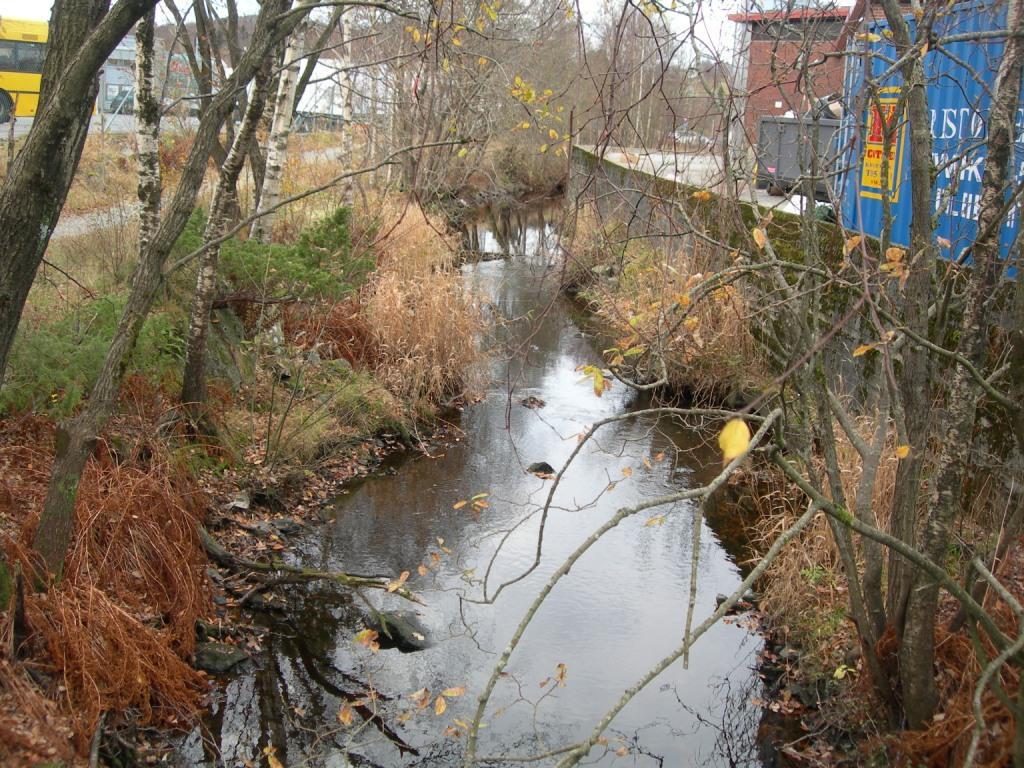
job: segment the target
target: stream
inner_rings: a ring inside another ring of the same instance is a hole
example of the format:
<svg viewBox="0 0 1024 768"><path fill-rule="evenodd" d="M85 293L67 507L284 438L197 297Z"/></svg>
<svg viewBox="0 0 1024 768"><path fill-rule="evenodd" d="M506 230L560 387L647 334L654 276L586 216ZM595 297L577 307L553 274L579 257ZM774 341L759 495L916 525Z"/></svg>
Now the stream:
<svg viewBox="0 0 1024 768"><path fill-rule="evenodd" d="M553 482L525 471L533 461L560 467L577 445L577 435L602 418L645 407L646 401L618 383L598 398L577 367L600 362L608 345L558 292L557 205L484 212L466 227L465 241L484 256L461 266L467 285L484 299L492 325L488 338L492 359L481 401L452 416L459 438L429 457L405 453L334 501L324 526L307 528L296 546L296 561L311 567L395 576L409 570L408 585L424 602L416 607L392 594L367 593L364 598L380 610L415 608L432 644L425 651L373 650L353 640L369 610L361 597L322 585L290 588L286 611L258 618L267 629L260 653L229 681L211 717L188 736L179 753L189 766L268 765L263 749L270 745L283 766L460 766L478 695L533 598L568 554L621 506L709 481L722 466L713 437L667 419L636 418L611 423L584 447L559 487L545 528L540 566L503 590L493 604L480 604L481 581L490 564L489 595L499 583L527 574L536 554L540 508ZM694 555L696 504L685 501L628 518L593 546L553 590L537 612L493 693L480 734L479 755L521 757L546 752L585 737L624 691L679 644L685 632L693 568L698 576L692 626L714 611L716 594L731 592L741 581L741 545L729 535L730 524L710 509ZM685 660L677 661L627 705L606 731L607 743L593 749L587 764L657 766L761 766L757 734L762 712L749 702L762 689L755 670L762 639L737 616L708 630ZM351 707L351 723L337 719L342 703ZM544 407L528 408L520 402L532 396ZM435 697L449 690L440 715Z"/></svg>

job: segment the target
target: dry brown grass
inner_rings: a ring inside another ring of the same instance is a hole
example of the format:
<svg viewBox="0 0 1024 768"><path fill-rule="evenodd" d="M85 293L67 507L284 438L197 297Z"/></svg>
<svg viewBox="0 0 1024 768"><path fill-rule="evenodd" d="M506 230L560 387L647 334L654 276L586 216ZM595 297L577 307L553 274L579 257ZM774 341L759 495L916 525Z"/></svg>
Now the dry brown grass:
<svg viewBox="0 0 1024 768"><path fill-rule="evenodd" d="M402 279L399 275L385 271L373 278L363 310L367 325L371 328L375 345L375 375L392 393L412 403L436 406L449 398L463 394L473 383L473 370L481 358L478 341L482 322L478 304L466 293L457 273L436 272L425 275L414 281Z"/></svg>
<svg viewBox="0 0 1024 768"><path fill-rule="evenodd" d="M198 710L205 687L204 678L185 662L195 647L195 620L210 608L210 588L205 574L206 558L195 529L205 507L205 496L166 457L158 444L151 440L141 440L132 456L119 456L104 443L89 461L81 481L75 513L75 533L62 582L48 591L26 595L26 613L31 633L29 652L54 676L52 695L70 721L77 750L84 751L102 712L132 710L142 724L181 725ZM9 523L16 520L17 540L6 540L7 556L31 575L34 565L29 546L36 528L52 462L52 426L41 419L28 418L5 423L0 459L8 499L18 499L18 508L0 510ZM139 425L138 433L153 435L153 424Z"/></svg>
<svg viewBox="0 0 1024 768"><path fill-rule="evenodd" d="M76 215L107 208L134 199L138 181L134 134L107 134L92 133L87 137L80 162L69 192L62 215Z"/></svg>
<svg viewBox="0 0 1024 768"><path fill-rule="evenodd" d="M378 264L358 296L335 304L323 311L293 316L288 336L317 344L322 355L341 357L371 373L385 388L416 413L430 413L440 404L473 388L482 354L479 343L483 320L477 300L467 292L456 268L457 241L438 218L428 215L412 202L394 202L373 207L373 214L362 214L353 225L354 248L370 247Z"/></svg>
<svg viewBox="0 0 1024 768"><path fill-rule="evenodd" d="M691 302L689 293L723 263L724 256L699 239L672 238L670 246L645 239L628 239L625 228L613 221L603 222L593 210L584 209L577 221L566 282L577 289L582 288L593 309L621 335L616 345L622 354L628 349L645 351L637 358L626 357L626 363L634 359L649 369L649 375L660 375L660 365L651 361L651 356L665 360L671 388L718 400L732 391L750 391L769 380L751 332L751 309L743 293L733 285L725 285ZM594 266L613 269L614 280L603 280L595 276Z"/></svg>
<svg viewBox="0 0 1024 768"><path fill-rule="evenodd" d="M839 554L825 514L820 512L797 540L783 551L770 566L764 577L765 598L761 606L773 627L786 630L789 638L803 649L811 665L819 671L829 672L842 663L845 652L856 644L854 627L846 617L848 594ZM755 527L756 550L762 551L784 530L793 524L803 511L804 500L779 473L769 472L765 490L758 500L760 510ZM895 454L895 438L893 433L888 442L875 479L872 507L878 517L877 524L887 530L898 459ZM850 504L855 497L862 469L860 456L837 424L835 429L844 493ZM870 420L862 419L857 426L865 440L870 441L873 428Z"/></svg>
<svg viewBox="0 0 1024 768"><path fill-rule="evenodd" d="M374 246L378 265L362 295L361 315L372 336L374 375L393 393L408 402L433 406L462 393L473 384L474 369L481 359L479 340L483 322L478 302L467 291L455 266L457 255L457 241L440 219L427 215L415 204L393 203L380 209L376 230L379 234Z"/></svg>
<svg viewBox="0 0 1024 768"><path fill-rule="evenodd" d="M361 208L353 228L358 240L367 241L376 254L378 271L395 275L404 280L415 280L427 274L451 269L457 261L459 242L457 236L450 231L439 216L427 214L415 201L407 198L390 197L373 200L368 208Z"/></svg>

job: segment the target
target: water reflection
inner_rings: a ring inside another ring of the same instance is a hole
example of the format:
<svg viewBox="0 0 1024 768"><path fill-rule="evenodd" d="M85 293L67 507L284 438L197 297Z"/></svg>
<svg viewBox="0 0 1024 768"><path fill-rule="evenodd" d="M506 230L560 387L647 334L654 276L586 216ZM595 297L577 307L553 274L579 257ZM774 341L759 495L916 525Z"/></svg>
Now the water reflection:
<svg viewBox="0 0 1024 768"><path fill-rule="evenodd" d="M534 461L560 466L575 448L577 435L597 420L646 405L618 386L596 398L576 368L600 361L602 343L573 320L572 307L556 293L557 210L540 208L523 211L488 210L466 228L466 240L481 250L514 257L463 265L466 283L488 298L495 318L492 380L482 402L466 410L460 422L464 435L440 456L402 459L398 474L366 482L338 501L332 522L302 541L302 560L321 568L370 573L411 572L410 584L424 600L420 616L436 642L417 654L370 650L352 642L371 603L381 610L404 607L395 596L355 595L313 586L292 588L284 615L266 619L268 631L257 670L231 681L212 720L191 736L182 753L191 765L259 763L263 746L272 745L284 765L460 766L463 724L471 718L476 696L531 601L563 559L618 508L658 494L707 482L720 467L717 455L693 428L669 419L633 419L612 424L582 450L553 499L540 566L504 591L495 604L479 604L482 578L489 568L492 586L528 573L537 553L538 515L551 483L524 471ZM556 748L584 736L625 690L715 608L715 594L736 588L741 574L722 542L688 501L628 519L592 548L542 605L492 698L481 737L481 754L525 756ZM759 765L755 738L758 713L748 702L759 638L735 623L715 625L695 646L684 663L675 664L623 709L591 763L613 764L624 746L638 765ZM439 715L436 693L465 685L467 694L447 697ZM531 395L545 402L544 408L529 409L518 402ZM485 492L485 507L459 503ZM341 707L350 708L351 723L338 722ZM646 525L654 515L666 515L662 525Z"/></svg>
<svg viewBox="0 0 1024 768"><path fill-rule="evenodd" d="M552 252L556 233L556 225L561 215L561 200L547 200L531 206L513 206L494 204L483 208L462 224L462 240L465 250L484 258L496 256L514 256L532 258Z"/></svg>

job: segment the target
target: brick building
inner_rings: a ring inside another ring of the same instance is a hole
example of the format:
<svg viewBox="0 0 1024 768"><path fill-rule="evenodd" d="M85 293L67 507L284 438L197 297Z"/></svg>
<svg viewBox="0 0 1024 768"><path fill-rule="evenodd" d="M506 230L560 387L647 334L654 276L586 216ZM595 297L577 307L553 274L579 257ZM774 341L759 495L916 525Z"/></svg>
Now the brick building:
<svg viewBox="0 0 1024 768"><path fill-rule="evenodd" d="M774 115L779 116L791 111L795 116L805 113L816 100L841 91L843 86L844 58L836 55L836 42L843 30L849 11L846 7L827 8L798 8L790 10L757 12L729 15L730 20L742 25L741 57L745 57L747 99L744 120L745 133L751 145L756 143L759 117Z"/></svg>

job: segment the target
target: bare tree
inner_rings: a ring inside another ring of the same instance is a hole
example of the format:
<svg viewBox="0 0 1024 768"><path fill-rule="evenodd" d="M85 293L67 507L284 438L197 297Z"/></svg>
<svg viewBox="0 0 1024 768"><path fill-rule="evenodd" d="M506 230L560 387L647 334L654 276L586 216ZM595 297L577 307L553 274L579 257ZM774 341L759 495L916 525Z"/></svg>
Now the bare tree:
<svg viewBox="0 0 1024 768"><path fill-rule="evenodd" d="M156 0L119 0L110 11L107 0L57 0L53 7L38 110L31 130L0 188L0 379L2 383L9 353L28 293L58 218L80 158L97 91L96 75L115 46L141 17L155 6Z"/></svg>
<svg viewBox="0 0 1024 768"><path fill-rule="evenodd" d="M204 235L205 250L199 261L197 281L191 308L181 398L193 421L197 423L202 419L201 407L205 400L205 377L206 343L210 316L217 291L217 267L221 240L227 228L231 212L237 209L237 183L249 151L255 142L256 129L265 107L270 76L270 63L268 60L256 75L243 119L220 173Z"/></svg>
<svg viewBox="0 0 1024 768"><path fill-rule="evenodd" d="M302 18L301 14L289 13L289 0L272 0L263 4L248 48L222 89L214 95L201 120L194 143L175 194L145 252L141 255L132 279L131 290L116 332L87 404L77 416L59 427L56 453L47 496L33 544L50 573L59 580L73 529L73 513L79 479L97 437L115 407L129 354L134 346L161 281L164 262L192 212L210 155L224 121L233 109L237 94L254 76L276 45L287 36Z"/></svg>

